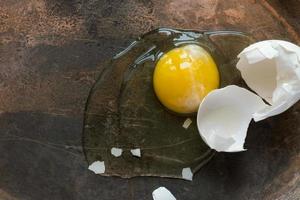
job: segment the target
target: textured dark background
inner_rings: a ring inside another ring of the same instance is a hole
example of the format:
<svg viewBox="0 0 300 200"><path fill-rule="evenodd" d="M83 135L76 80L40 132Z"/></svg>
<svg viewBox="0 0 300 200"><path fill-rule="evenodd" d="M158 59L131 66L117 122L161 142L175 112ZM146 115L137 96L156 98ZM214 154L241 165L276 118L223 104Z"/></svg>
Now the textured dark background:
<svg viewBox="0 0 300 200"><path fill-rule="evenodd" d="M103 177L94 175L89 171L82 152L81 139L84 106L90 89L103 67L103 63L122 50L136 37L152 29L163 26L167 27L216 30L225 29L238 30L250 33L257 39L285 39L299 44L300 18L300 0L225 0L117 0L0 0L0 176L0 200L76 199L123 200L150 200L152 191L159 186L166 186L179 200L210 199L283 199L300 200L300 103L296 104L287 112L281 115L256 124L251 124L246 146L249 150L243 153L227 154L219 154L197 174L193 182L172 179L154 178L143 178L123 179L112 177Z"/></svg>

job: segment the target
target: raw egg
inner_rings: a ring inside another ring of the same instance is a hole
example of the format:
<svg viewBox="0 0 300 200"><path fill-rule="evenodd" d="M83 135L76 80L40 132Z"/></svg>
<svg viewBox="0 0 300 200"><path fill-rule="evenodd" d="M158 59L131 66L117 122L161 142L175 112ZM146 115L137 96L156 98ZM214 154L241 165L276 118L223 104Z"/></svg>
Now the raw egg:
<svg viewBox="0 0 300 200"><path fill-rule="evenodd" d="M105 162L105 171L101 175L109 175L125 177L144 176L161 176L191 180L194 173L204 165L215 153L201 138L198 132L195 114L199 106L209 94L218 89L231 84L240 83L240 74L235 65L237 61L236 57L240 51L250 44L250 38L241 32L223 31L208 32L189 30L181 30L165 28L160 28L146 33L135 40L125 49L116 55L108 62L102 63L103 70L90 92L85 111L83 141L83 147L89 166L96 161ZM223 102L222 97L215 102ZM121 43L118 47L125 45Z"/></svg>
<svg viewBox="0 0 300 200"><path fill-rule="evenodd" d="M174 112L182 114L186 114L196 112L202 99L211 91L219 87L219 73L216 64L210 54L203 48L197 45L192 44L181 47L175 48L163 55L159 60L155 68L153 79L154 90L159 100L165 107Z"/></svg>

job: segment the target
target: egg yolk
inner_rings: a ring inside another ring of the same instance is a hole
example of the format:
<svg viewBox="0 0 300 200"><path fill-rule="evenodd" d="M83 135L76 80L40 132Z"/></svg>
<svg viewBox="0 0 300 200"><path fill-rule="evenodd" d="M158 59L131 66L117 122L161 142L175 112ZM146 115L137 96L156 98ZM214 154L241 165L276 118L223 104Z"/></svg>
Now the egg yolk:
<svg viewBox="0 0 300 200"><path fill-rule="evenodd" d="M153 81L154 90L158 98L163 105L170 110L182 114L186 114L196 112L203 98L211 91L219 87L219 73L216 65L210 54L200 46L192 44L172 49L160 58L154 70Z"/></svg>

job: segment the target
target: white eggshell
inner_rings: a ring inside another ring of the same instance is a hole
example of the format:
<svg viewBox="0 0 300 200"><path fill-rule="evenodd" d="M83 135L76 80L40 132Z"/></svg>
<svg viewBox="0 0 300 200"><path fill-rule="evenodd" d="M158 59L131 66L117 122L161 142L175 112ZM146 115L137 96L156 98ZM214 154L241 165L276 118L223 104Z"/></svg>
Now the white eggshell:
<svg viewBox="0 0 300 200"><path fill-rule="evenodd" d="M183 128L188 129L188 127L192 124L192 120L189 118L187 118L184 122L182 126Z"/></svg>
<svg viewBox="0 0 300 200"><path fill-rule="evenodd" d="M243 88L233 85L231 85L224 88L214 90L207 95L203 100L199 108L197 116L197 125L201 136L210 148L220 152L235 152L244 150L244 143L246 136L248 127L253 115L257 110L261 110L267 106L259 96Z"/></svg>
<svg viewBox="0 0 300 200"><path fill-rule="evenodd" d="M153 200L176 200L176 199L169 190L164 187L160 187L158 188L155 190L154 190L152 194Z"/></svg>
<svg viewBox="0 0 300 200"><path fill-rule="evenodd" d="M135 149L131 149L130 151L132 155L137 157L141 157L141 149L139 148Z"/></svg>
<svg viewBox="0 0 300 200"><path fill-rule="evenodd" d="M120 157L122 154L123 150L120 148L113 147L112 149L111 147L111 154L116 157Z"/></svg>
<svg viewBox="0 0 300 200"><path fill-rule="evenodd" d="M96 174L101 174L105 172L105 166L104 161L96 161L92 163L92 164L87 168L92 171Z"/></svg>
<svg viewBox="0 0 300 200"><path fill-rule="evenodd" d="M187 167L189 168L183 168L182 171L182 177L183 179L192 181L193 177L193 172L192 174L191 168Z"/></svg>
<svg viewBox="0 0 300 200"><path fill-rule="evenodd" d="M268 106L256 112L253 116L255 121L258 121L281 113L285 111L298 101L300 98L300 47L289 42L277 40L268 40L260 42L251 45L242 51L239 55L240 60L237 64L237 68L240 70L242 77L250 88L267 101L272 106Z"/></svg>
<svg viewBox="0 0 300 200"><path fill-rule="evenodd" d="M296 85L289 84L285 84L278 88L287 89L281 93L285 93L286 91L286 95L281 99L273 103L272 106L268 106L263 109L260 110L253 114L253 117L255 121L259 121L267 118L273 116L280 114L288 109L296 103L297 103L300 98L300 85L296 86ZM289 90L288 87L293 87L294 89ZM296 88L297 86L297 90Z"/></svg>

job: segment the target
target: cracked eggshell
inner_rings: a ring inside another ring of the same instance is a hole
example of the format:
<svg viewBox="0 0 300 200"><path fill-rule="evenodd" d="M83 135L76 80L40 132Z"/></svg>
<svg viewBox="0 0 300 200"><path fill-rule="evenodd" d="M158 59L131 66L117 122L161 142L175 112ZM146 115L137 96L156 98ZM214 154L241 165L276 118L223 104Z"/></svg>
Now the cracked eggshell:
<svg viewBox="0 0 300 200"><path fill-rule="evenodd" d="M267 101L270 105L260 110L253 114L254 120L259 121L264 119L281 113L285 111L298 101L300 98L300 47L289 42L278 40L267 40L261 42L255 43L243 50L238 56L240 58L237 64L237 69L239 69L243 78L248 86L260 96Z"/></svg>
<svg viewBox="0 0 300 200"><path fill-rule="evenodd" d="M187 118L184 122L182 126L183 128L188 129L191 124L192 124L192 120L189 118Z"/></svg>
<svg viewBox="0 0 300 200"><path fill-rule="evenodd" d="M164 187L160 187L158 188L155 190L154 190L152 194L153 200L176 200L176 199L169 190Z"/></svg>
<svg viewBox="0 0 300 200"><path fill-rule="evenodd" d="M141 157L141 149L139 148L135 149L131 149L130 151L133 156L137 157Z"/></svg>
<svg viewBox="0 0 300 200"><path fill-rule="evenodd" d="M112 149L111 147L111 154L115 157L120 157L122 154L123 150L120 148L113 147Z"/></svg>
<svg viewBox="0 0 300 200"><path fill-rule="evenodd" d="M182 178L186 180L192 181L193 179L193 173L191 169L192 168L187 167L189 168L183 168L182 171Z"/></svg>
<svg viewBox="0 0 300 200"><path fill-rule="evenodd" d="M105 166L104 161L96 161L94 162L90 165L89 165L88 169L92 171L96 174L101 174L105 172Z"/></svg>
<svg viewBox="0 0 300 200"><path fill-rule="evenodd" d="M200 105L197 116L197 124L199 132L202 138L210 148L220 152L235 152L244 150L244 144L249 124L252 119L252 116L255 111L265 108L267 106L260 97L246 89L233 85L231 85L224 88L214 90L205 97Z"/></svg>

